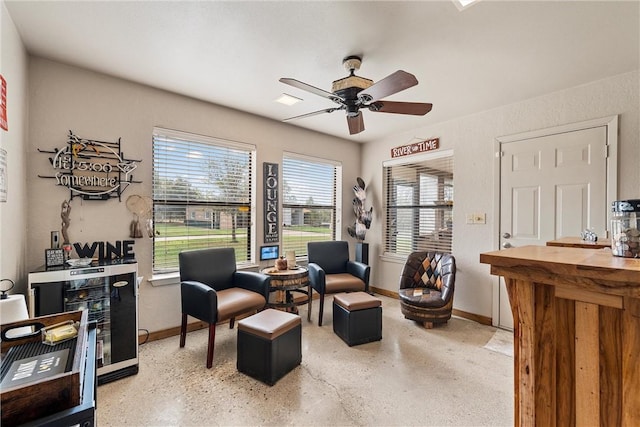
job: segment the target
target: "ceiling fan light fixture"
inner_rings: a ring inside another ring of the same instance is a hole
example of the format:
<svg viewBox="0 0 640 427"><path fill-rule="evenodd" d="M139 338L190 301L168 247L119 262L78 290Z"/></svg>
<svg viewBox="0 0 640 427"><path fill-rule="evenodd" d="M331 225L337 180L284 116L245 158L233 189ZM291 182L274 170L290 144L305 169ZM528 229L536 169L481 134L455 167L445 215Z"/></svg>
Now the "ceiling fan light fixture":
<svg viewBox="0 0 640 427"><path fill-rule="evenodd" d="M362 58L358 56L348 56L343 59L343 65L346 71L352 74L356 71L359 70L362 62Z"/></svg>
<svg viewBox="0 0 640 427"><path fill-rule="evenodd" d="M366 89L373 85L373 81L369 79L358 76L352 75L347 77L333 81L332 86L332 92L337 92L346 89L351 88Z"/></svg>
<svg viewBox="0 0 640 427"><path fill-rule="evenodd" d="M412 74L402 70L397 71L374 83L372 80L355 75L354 70L359 68L361 64L361 58L356 56L350 56L343 59L343 63L349 72L349 76L333 81L331 92L316 87L292 78L279 78L280 82L317 95L330 100L339 105L338 106L300 115L282 120L286 121L314 116L325 113L329 113L340 110L345 111L350 135L355 135L365 130L363 116L361 109L368 109L373 112L413 115L426 115L432 108L432 104L411 102L386 101L383 99L418 84L417 78Z"/></svg>
<svg viewBox="0 0 640 427"><path fill-rule="evenodd" d="M299 102L303 101L303 99L283 93L280 97L279 97L274 101L288 106L296 105Z"/></svg>
<svg viewBox="0 0 640 427"><path fill-rule="evenodd" d="M350 105L346 105L345 109L348 117L354 117L358 115L359 113L359 108L357 105L353 104L348 104Z"/></svg>

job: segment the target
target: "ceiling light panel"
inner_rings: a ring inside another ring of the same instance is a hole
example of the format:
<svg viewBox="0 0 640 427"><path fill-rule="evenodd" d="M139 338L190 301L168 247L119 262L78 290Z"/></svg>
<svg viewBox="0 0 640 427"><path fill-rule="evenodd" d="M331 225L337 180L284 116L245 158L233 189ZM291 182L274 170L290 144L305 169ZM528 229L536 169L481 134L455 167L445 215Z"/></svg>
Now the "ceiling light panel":
<svg viewBox="0 0 640 427"><path fill-rule="evenodd" d="M292 96L284 93L274 101L285 105L291 106L299 102L303 101L302 99L294 96Z"/></svg>
<svg viewBox="0 0 640 427"><path fill-rule="evenodd" d="M478 0L452 0L458 9L461 11L470 6L480 1Z"/></svg>

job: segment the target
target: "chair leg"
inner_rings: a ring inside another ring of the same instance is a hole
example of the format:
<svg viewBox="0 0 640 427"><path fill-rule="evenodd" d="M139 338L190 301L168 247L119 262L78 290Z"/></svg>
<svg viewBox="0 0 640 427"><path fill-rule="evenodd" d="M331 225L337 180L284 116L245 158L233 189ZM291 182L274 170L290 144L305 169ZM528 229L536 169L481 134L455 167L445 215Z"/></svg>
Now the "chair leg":
<svg viewBox="0 0 640 427"><path fill-rule="evenodd" d="M235 318L233 316L230 320L229 325L230 325L230 329L233 329L234 327L235 322Z"/></svg>
<svg viewBox="0 0 640 427"><path fill-rule="evenodd" d="M320 303L319 310L319 317L318 326L322 326L323 317L324 299L324 295L322 294L320 294L319 303Z"/></svg>
<svg viewBox="0 0 640 427"><path fill-rule="evenodd" d="M187 329L187 314L182 313L182 317L180 335L180 348L184 347L185 345Z"/></svg>
<svg viewBox="0 0 640 427"><path fill-rule="evenodd" d="M308 322L312 321L311 320L312 304L313 296L313 292L311 287L309 284L308 289Z"/></svg>
<svg viewBox="0 0 640 427"><path fill-rule="evenodd" d="M432 322L423 322L424 327L427 329L432 329L434 325L434 323Z"/></svg>
<svg viewBox="0 0 640 427"><path fill-rule="evenodd" d="M208 369L212 367L214 348L215 334L215 330L216 324L210 324L209 327L209 337L208 341L207 358L207 365L206 365Z"/></svg>

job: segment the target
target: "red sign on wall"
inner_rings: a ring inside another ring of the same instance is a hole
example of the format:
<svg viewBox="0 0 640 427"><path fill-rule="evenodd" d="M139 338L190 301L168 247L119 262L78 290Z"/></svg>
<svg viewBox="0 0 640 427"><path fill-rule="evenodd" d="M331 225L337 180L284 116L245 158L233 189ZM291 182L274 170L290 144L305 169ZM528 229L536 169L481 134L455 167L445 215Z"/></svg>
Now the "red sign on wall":
<svg viewBox="0 0 640 427"><path fill-rule="evenodd" d="M391 156L392 158L421 153L437 149L439 148L439 138L434 138L432 139L426 140L402 146L396 147L391 149Z"/></svg>
<svg viewBox="0 0 640 427"><path fill-rule="evenodd" d="M0 77L0 127L3 129L8 131L7 110L7 86L6 81L1 74Z"/></svg>

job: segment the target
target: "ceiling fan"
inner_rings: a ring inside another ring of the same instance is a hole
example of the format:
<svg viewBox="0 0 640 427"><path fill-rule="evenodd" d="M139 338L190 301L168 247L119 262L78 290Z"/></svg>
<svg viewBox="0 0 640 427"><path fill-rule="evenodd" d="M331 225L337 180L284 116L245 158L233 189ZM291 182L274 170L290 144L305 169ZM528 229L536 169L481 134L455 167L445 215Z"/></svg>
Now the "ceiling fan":
<svg viewBox="0 0 640 427"><path fill-rule="evenodd" d="M282 121L288 121L341 110L346 112L350 135L357 134L365 130L361 109L366 108L374 112L416 115L426 115L432 108L432 104L428 103L402 102L385 101L381 99L416 85L418 81L414 75L401 70L397 71L375 83L371 80L354 74L360 67L362 60L359 56L349 56L343 59L343 65L349 73L347 77L334 81L332 85L332 93L292 78L279 78L281 82L323 97L335 102L338 106L317 111L285 119Z"/></svg>

